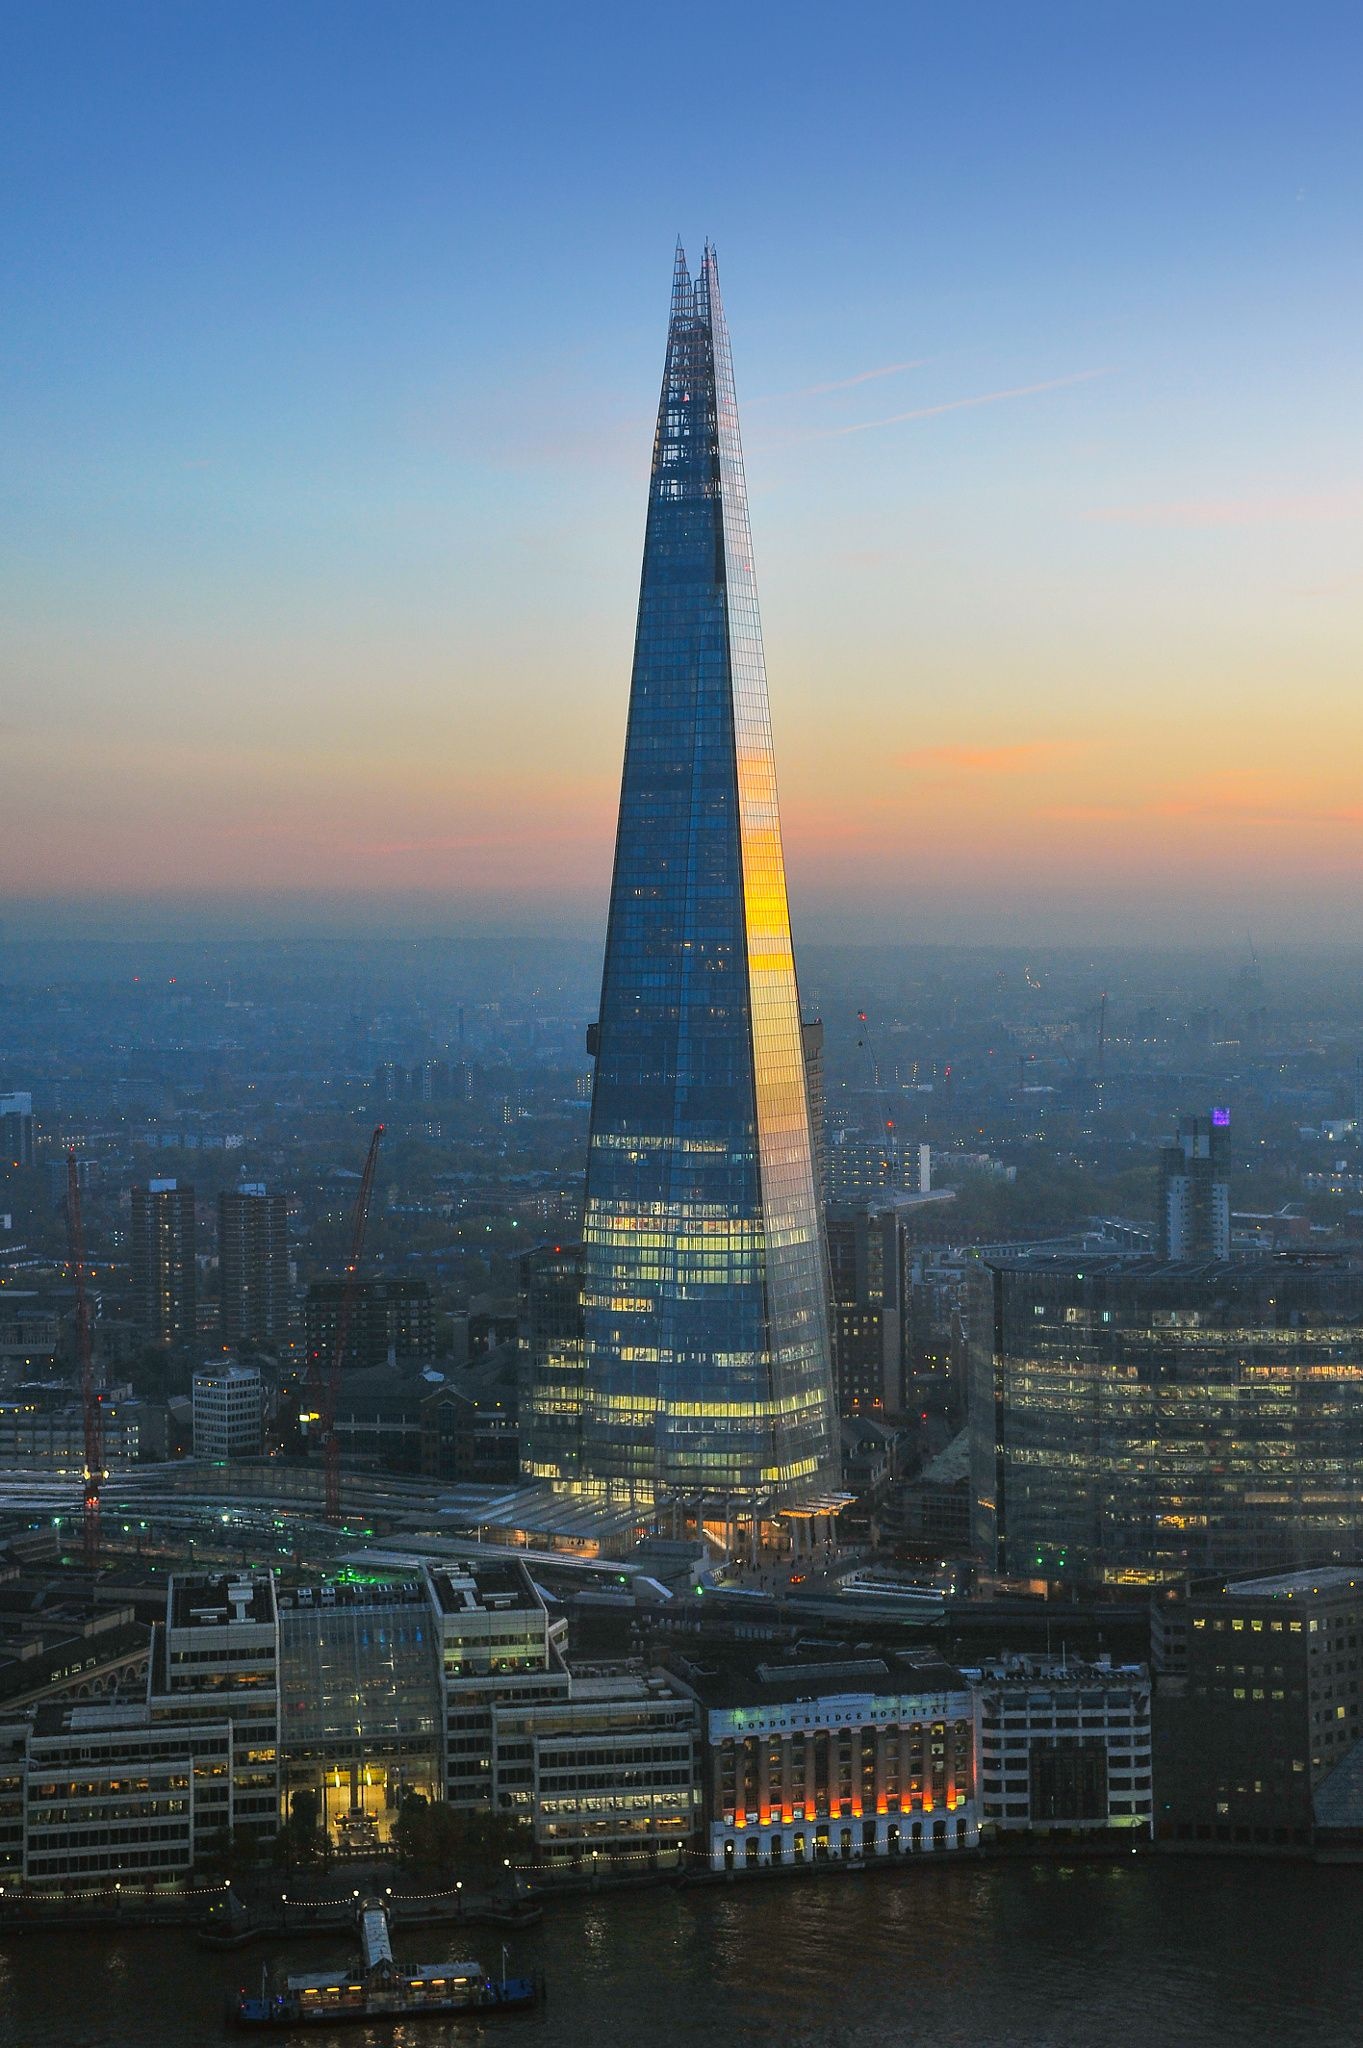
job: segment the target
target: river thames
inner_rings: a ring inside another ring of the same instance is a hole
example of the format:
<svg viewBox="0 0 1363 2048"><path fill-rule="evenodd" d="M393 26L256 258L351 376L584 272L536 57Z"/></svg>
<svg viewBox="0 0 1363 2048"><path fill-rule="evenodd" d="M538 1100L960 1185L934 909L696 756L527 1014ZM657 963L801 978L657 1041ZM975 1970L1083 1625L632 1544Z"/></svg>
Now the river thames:
<svg viewBox="0 0 1363 2048"><path fill-rule="evenodd" d="M512 1945L512 1968L545 1972L548 2002L536 2016L486 2023L425 2021L405 2028L307 2028L303 2037L326 2048L471 2042L527 2029L559 2048L649 2048L649 2044L791 2044L791 2048L880 2048L918 2041L957 2048L1204 2048L1207 2043L1337 2048L1363 2041L1363 1869L1144 1858L1127 1862L965 1864L694 1889L619 1893L558 1904ZM0 2048L164 2048L222 2038L226 1993L257 1981L265 1960L318 1969L347 1951L322 1941L208 1954L179 1932L38 1933L6 1937L0 1947ZM398 1954L413 1961L470 1952L495 1971L500 1945L492 1929L471 1930L463 1940L429 1928L403 1934Z"/></svg>

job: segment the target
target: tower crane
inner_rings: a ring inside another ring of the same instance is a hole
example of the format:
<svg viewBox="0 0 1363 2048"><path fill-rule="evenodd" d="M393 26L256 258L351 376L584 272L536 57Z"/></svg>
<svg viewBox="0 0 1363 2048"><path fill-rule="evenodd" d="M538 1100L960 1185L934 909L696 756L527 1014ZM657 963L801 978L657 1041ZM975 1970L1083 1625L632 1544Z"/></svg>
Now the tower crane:
<svg viewBox="0 0 1363 2048"><path fill-rule="evenodd" d="M94 1375L90 1313L86 1279L86 1257L76 1147L68 1149L66 1211L69 1259L76 1296L77 1357L80 1370L84 1433L83 1508L83 1553L87 1567L99 1562L100 1490L105 1475L103 1463L103 1420Z"/></svg>
<svg viewBox="0 0 1363 2048"><path fill-rule="evenodd" d="M338 1309L335 1341L320 1405L325 1479L325 1514L329 1523L340 1521L340 1447L335 1425L345 1358L358 1288L358 1267L362 1253L379 1149L386 1128L380 1124L373 1129L353 1214L350 1247Z"/></svg>
<svg viewBox="0 0 1363 2048"><path fill-rule="evenodd" d="M870 1062L873 1090L884 1131L888 1134L895 1130L894 1106L884 1082L884 1074L877 1046L874 1042L866 1010L858 1010L857 1022L861 1029L861 1035L858 1039L858 1048L866 1053Z"/></svg>

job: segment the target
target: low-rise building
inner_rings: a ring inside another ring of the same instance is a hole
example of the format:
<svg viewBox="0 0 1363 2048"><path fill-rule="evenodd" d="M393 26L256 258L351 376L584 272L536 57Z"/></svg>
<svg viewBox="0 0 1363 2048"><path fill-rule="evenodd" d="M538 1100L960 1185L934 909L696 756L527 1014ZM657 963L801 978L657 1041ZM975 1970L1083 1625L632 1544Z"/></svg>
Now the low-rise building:
<svg viewBox="0 0 1363 2048"><path fill-rule="evenodd" d="M35 1289L27 1290L6 1286L0 1293L0 1365L9 1373L27 1374L49 1371L54 1368L62 1348L62 1311L58 1302Z"/></svg>
<svg viewBox="0 0 1363 2048"><path fill-rule="evenodd" d="M83 1472L85 1457L85 1416L79 1404L55 1405L25 1389L18 1389L14 1399L0 1403L0 1465L36 1465L76 1474ZM112 1469L136 1462L143 1454L147 1438L155 1438L160 1417L150 1404L134 1399L105 1399L100 1404L103 1462Z"/></svg>
<svg viewBox="0 0 1363 2048"><path fill-rule="evenodd" d="M499 1705L494 1709L494 1745L498 1809L532 1822L537 1861L579 1866L585 1856L641 1854L653 1860L678 1860L700 1826L699 1715L695 1702L662 1674L619 1674L572 1679L569 1700Z"/></svg>
<svg viewBox="0 0 1363 2048"><path fill-rule="evenodd" d="M1149 1839L1153 1825L1151 1682L1147 1667L1011 1656L966 1674L974 1685L981 1816L986 1839L1017 1833L1090 1837L1118 1831Z"/></svg>
<svg viewBox="0 0 1363 2048"><path fill-rule="evenodd" d="M973 1698L964 1676L931 1652L854 1654L844 1659L813 1659L730 1642L666 1654L668 1676L697 1700L702 1715L705 1834L709 1865L719 1871L975 1847L979 1838L979 1810L975 1795Z"/></svg>
<svg viewBox="0 0 1363 2048"><path fill-rule="evenodd" d="M178 1725L155 1722L145 1705L49 1706L40 1710L28 1735L23 1762L24 1822L22 1877L34 1883L80 1879L185 1877L230 1823L232 1726L225 1717Z"/></svg>
<svg viewBox="0 0 1363 2048"><path fill-rule="evenodd" d="M588 1854L681 1853L691 1845L700 1805L697 1704L680 1685L636 1671L573 1678L561 1657L562 1622L554 1622L521 1561L509 1558L281 1586L270 1572L176 1577L167 1590L164 1618L154 1625L142 1697L40 1704L0 1728L0 1878L146 1880L184 1875L240 1830L271 1839L294 1813L309 1812L337 1845L379 1850L387 1845L407 1794L529 1821L538 1863L572 1865Z"/></svg>
<svg viewBox="0 0 1363 2048"><path fill-rule="evenodd" d="M36 1610L24 1615L8 1604L0 1620L0 1713L7 1718L45 1702L107 1701L117 1694L145 1689L149 1633L128 1607L42 1612L36 1595L31 1595Z"/></svg>

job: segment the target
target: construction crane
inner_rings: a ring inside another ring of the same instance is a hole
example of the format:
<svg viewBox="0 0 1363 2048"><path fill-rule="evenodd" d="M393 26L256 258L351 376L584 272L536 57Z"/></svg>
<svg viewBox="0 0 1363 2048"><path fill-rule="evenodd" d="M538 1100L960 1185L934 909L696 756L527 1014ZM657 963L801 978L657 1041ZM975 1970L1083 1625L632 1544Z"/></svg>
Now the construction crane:
<svg viewBox="0 0 1363 2048"><path fill-rule="evenodd" d="M888 1134L895 1130L894 1104L884 1080L884 1075L877 1045L873 1038L867 1011L859 1010L856 1014L861 1033L857 1041L858 1048L866 1053L870 1065L872 1085L878 1111L884 1131Z"/></svg>
<svg viewBox="0 0 1363 2048"><path fill-rule="evenodd" d="M886 1131L893 1131L896 1124L896 1102L880 1054L878 1038L874 1037L866 1010L858 1010L857 1022L861 1028L861 1034L857 1040L858 1048L866 1053L870 1066L872 1086L883 1125Z"/></svg>
<svg viewBox="0 0 1363 2048"><path fill-rule="evenodd" d="M380 1144L386 1127L380 1124L373 1130L353 1214L350 1247L338 1309L335 1338L321 1406L325 1483L325 1514L329 1523L340 1522L340 1447L335 1425L346 1352L358 1289L358 1268L362 1253Z"/></svg>
<svg viewBox="0 0 1363 2048"><path fill-rule="evenodd" d="M105 1475L103 1461L103 1423L99 1394L95 1384L89 1303L86 1282L86 1261L77 1154L73 1146L67 1154L67 1194L66 1205L69 1260L76 1296L77 1357L80 1369L84 1432L83 1510L83 1549L86 1566L96 1566L99 1557L100 1489Z"/></svg>

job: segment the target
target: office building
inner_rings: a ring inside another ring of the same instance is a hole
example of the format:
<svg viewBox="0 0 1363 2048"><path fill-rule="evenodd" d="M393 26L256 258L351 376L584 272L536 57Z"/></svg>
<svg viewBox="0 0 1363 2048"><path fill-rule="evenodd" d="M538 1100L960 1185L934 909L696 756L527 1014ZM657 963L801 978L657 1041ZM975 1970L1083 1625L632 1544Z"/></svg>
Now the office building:
<svg viewBox="0 0 1363 2048"><path fill-rule="evenodd" d="M1159 1203L1160 1255L1167 1261L1226 1260L1230 1257L1230 1197L1224 1169L1224 1149L1229 1112L1215 1109L1210 1116L1182 1120L1176 1140L1161 1149Z"/></svg>
<svg viewBox="0 0 1363 2048"><path fill-rule="evenodd" d="M264 1448L264 1390L260 1370L255 1366L226 1361L207 1365L194 1374L192 1382L192 1420L193 1450L195 1457L220 1461L261 1456Z"/></svg>
<svg viewBox="0 0 1363 2048"><path fill-rule="evenodd" d="M974 1684L978 1737L980 1809L985 1839L1017 1833L1073 1839L1117 1833L1145 1841L1152 1836L1154 1803L1152 1758L1151 1677L1146 1667L1046 1658L1009 1657L965 1674Z"/></svg>
<svg viewBox="0 0 1363 2048"><path fill-rule="evenodd" d="M153 1627L143 1697L43 1704L25 1719L12 1709L0 1729L0 1881L174 1877L189 1874L239 1829L269 1841L305 1801L335 1848L353 1851L385 1849L407 1793L529 1822L532 1861L547 1869L622 1854L675 1863L692 1844L700 1807L698 1714L691 1696L662 1677L630 1672L570 1676L561 1654L562 1635L519 1561L446 1564L397 1576L283 1585L270 1573L175 1577L167 1590L165 1617Z"/></svg>
<svg viewBox="0 0 1363 2048"><path fill-rule="evenodd" d="M136 1619L133 1606L95 1606L94 1593L55 1593L48 1571L25 1570L12 1552L5 1555L7 1612L0 1614L0 1719L9 1720L36 1707L60 1704L106 1703L117 1694L145 1689L150 1630ZM59 1555L60 1531L52 1548Z"/></svg>
<svg viewBox="0 0 1363 2048"><path fill-rule="evenodd" d="M130 1254L132 1287L140 1324L147 1342L166 1345L188 1345L196 1340L198 1303L197 1242L194 1189L173 1179L154 1179L131 1190Z"/></svg>
<svg viewBox="0 0 1363 2048"><path fill-rule="evenodd" d="M419 1463L423 1475L446 1483L479 1485L504 1488L515 1484L521 1469L516 1390L511 1386L504 1387L443 1385L425 1394L419 1409Z"/></svg>
<svg viewBox="0 0 1363 2048"><path fill-rule="evenodd" d="M877 1198L903 1185L903 1164L901 1148L892 1132L883 1131L870 1138L847 1128L835 1134L825 1153L824 1186L826 1199L830 1207L865 1207Z"/></svg>
<svg viewBox="0 0 1363 2048"><path fill-rule="evenodd" d="M287 1196L268 1193L264 1183L248 1183L219 1195L219 1272L222 1341L228 1348L282 1347L288 1339L290 1292L287 1228Z"/></svg>
<svg viewBox="0 0 1363 2048"><path fill-rule="evenodd" d="M215 1752L213 1801L195 1797L196 1853L201 1854L207 1838L223 1828L245 1830L267 1839L277 1832L280 1815L280 1631L274 1575L258 1572L235 1575L187 1575L173 1578L167 1587L165 1616L153 1626L145 1708L147 1720L167 1744L204 1741L216 1745L226 1725L226 1750Z"/></svg>
<svg viewBox="0 0 1363 2048"><path fill-rule="evenodd" d="M909 1276L908 1243L901 1219L893 1209L830 1208L826 1219L834 1329L834 1352L839 1413L844 1417L899 1415L906 1409L910 1359Z"/></svg>
<svg viewBox="0 0 1363 2048"><path fill-rule="evenodd" d="M34 1884L137 1878L143 1881L186 1877L231 1826L231 1724L224 1718L155 1726L144 1706L114 1704L43 1707L27 1734L12 1730L8 1757L0 1757L0 1775L12 1774L22 1788L23 1824L12 1874Z"/></svg>
<svg viewBox="0 0 1363 2048"><path fill-rule="evenodd" d="M34 1162L34 1126L31 1094L27 1092L0 1093L0 1170L11 1170L31 1167Z"/></svg>
<svg viewBox="0 0 1363 2048"><path fill-rule="evenodd" d="M1100 1257L987 1261L980 1269L969 1317L968 1360L974 1546L984 1568L1007 1579L1146 1585L1197 1571L1272 1571L1312 1561L1345 1561L1363 1552L1363 1371L1363 1273L1286 1257L1190 1266Z"/></svg>
<svg viewBox="0 0 1363 2048"><path fill-rule="evenodd" d="M520 1468L526 1478L572 1485L581 1477L582 1427L584 1400L584 1349L582 1295L582 1247L578 1244L539 1246L520 1259Z"/></svg>
<svg viewBox="0 0 1363 2048"><path fill-rule="evenodd" d="M374 1092L379 1101L389 1104L462 1102L470 1098L472 1077L469 1067L463 1062L454 1064L441 1060L428 1060L408 1069L391 1061L382 1063L375 1071Z"/></svg>
<svg viewBox="0 0 1363 2048"><path fill-rule="evenodd" d="M84 1473L85 1462L85 1422L83 1406L71 1400L65 1388L56 1399L49 1388L20 1388L8 1399L0 1401L0 1465L39 1465L75 1475ZM157 1426L164 1413L138 1399L106 1398L100 1404L103 1464L117 1469L152 1453L165 1434Z"/></svg>
<svg viewBox="0 0 1363 2048"><path fill-rule="evenodd" d="M725 1516L807 1501L837 1486L836 1418L805 1050L792 947L736 402L714 251L693 282L679 248L651 478L618 830L599 1016L588 1038L595 1059L583 1234L585 1396L579 1488L648 1511L663 1498L718 1503Z"/></svg>
<svg viewBox="0 0 1363 2048"><path fill-rule="evenodd" d="M360 1281L356 1285L347 1342L346 1368L360 1369L403 1360L430 1361L435 1352L433 1315L429 1283L423 1280ZM345 1280L321 1280L309 1284L304 1310L305 1344L309 1368L325 1374L330 1368L338 1336L340 1308L345 1288Z"/></svg>
<svg viewBox="0 0 1363 2048"><path fill-rule="evenodd" d="M411 1791L429 1799L440 1797L442 1740L439 1672L429 1588L422 1578L373 1583L339 1580L279 1590L280 1750L280 1813L288 1813L300 1791L312 1794L322 1825L334 1840L360 1847L387 1838L404 1796Z"/></svg>
<svg viewBox="0 0 1363 2048"><path fill-rule="evenodd" d="M711 1869L742 1871L765 1867L970 1848L979 1842L979 1814L974 1785L974 1707L964 1676L929 1651L822 1657L783 1655L774 1647L707 1641L701 1648L668 1651L664 1668L676 1685L696 1697L703 1718L706 1848Z"/></svg>
<svg viewBox="0 0 1363 2048"><path fill-rule="evenodd" d="M50 1377L63 1347L65 1303L33 1289L16 1288L6 1282L0 1290L0 1366L6 1369L10 1384L29 1375Z"/></svg>
<svg viewBox="0 0 1363 2048"><path fill-rule="evenodd" d="M655 1864L680 1864L701 1825L699 1717L694 1700L658 1673L573 1677L567 1701L496 1705L493 1716L498 1810L531 1822L536 1862L574 1867L597 1856L647 1858Z"/></svg>
<svg viewBox="0 0 1363 2048"><path fill-rule="evenodd" d="M1358 1781L1363 1739L1363 1565L1344 1565L1236 1580L1192 1581L1180 1603L1181 1621L1158 1681L1156 1725L1157 1835L1168 1845L1223 1853L1304 1854L1341 1831L1355 1837L1363 1826L1363 1790Z"/></svg>
<svg viewBox="0 0 1363 2048"><path fill-rule="evenodd" d="M64 1210L69 1184L69 1162L66 1153L44 1159L42 1168L46 1198L55 1212ZM77 1182L83 1199L98 1187L101 1177L100 1161L88 1155L78 1155L76 1162Z"/></svg>
<svg viewBox="0 0 1363 2048"><path fill-rule="evenodd" d="M569 1699L570 1682L558 1639L551 1633L547 1609L523 1566L514 1561L455 1565L428 1574L437 1620L438 1671L444 1739L444 1796L453 1806L480 1807L496 1804L494 1709L499 1705L535 1706Z"/></svg>

